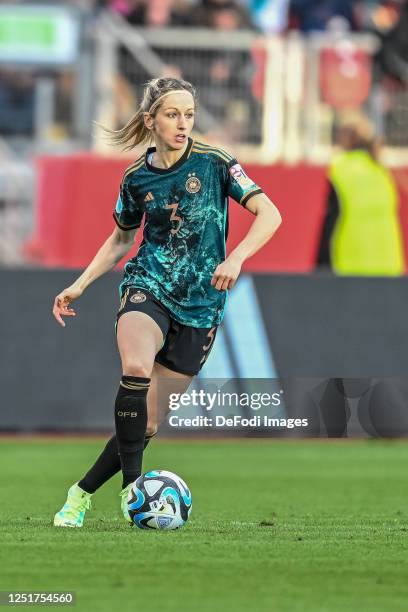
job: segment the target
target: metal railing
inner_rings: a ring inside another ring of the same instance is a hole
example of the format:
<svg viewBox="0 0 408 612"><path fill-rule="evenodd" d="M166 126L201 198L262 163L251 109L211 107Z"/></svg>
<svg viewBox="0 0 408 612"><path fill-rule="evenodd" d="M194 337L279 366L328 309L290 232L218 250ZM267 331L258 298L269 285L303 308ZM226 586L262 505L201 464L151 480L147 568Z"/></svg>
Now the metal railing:
<svg viewBox="0 0 408 612"><path fill-rule="evenodd" d="M230 32L227 38L224 33L203 29L184 29L152 30L131 27L115 16L105 14L101 19L96 35L96 53L95 82L97 106L96 110L96 122L111 128L117 128L134 113L141 99L144 82L158 76L176 76L191 81L198 88L199 106L196 123L196 131L208 141L215 141L231 148L235 151L239 150L254 161L272 161L278 158L282 145L282 54L284 49L279 39L260 37L251 32ZM105 152L107 146L102 133L96 130L94 138L94 149Z"/></svg>
<svg viewBox="0 0 408 612"><path fill-rule="evenodd" d="M223 144L246 161L269 163L278 160L294 163L303 160L313 163L327 163L333 151L333 133L338 117L345 108L361 109L372 118L379 132L389 144L387 150L389 161L404 163L408 162L408 114L407 107L408 89L394 93L385 93L381 84L373 81L373 59L379 46L377 38L370 34L334 33L305 36L295 32L286 37L263 36L247 31L226 33L203 29L149 29L132 27L116 15L106 13L101 16L95 32L95 64L94 79L96 95L95 117L98 123L117 129L134 113L141 99L143 84L150 78L160 76L178 76L191 81L198 89L200 103L196 126L197 132L206 140ZM96 151L108 151L101 131L95 130L93 145ZM381 107L384 95L388 96L388 113Z"/></svg>

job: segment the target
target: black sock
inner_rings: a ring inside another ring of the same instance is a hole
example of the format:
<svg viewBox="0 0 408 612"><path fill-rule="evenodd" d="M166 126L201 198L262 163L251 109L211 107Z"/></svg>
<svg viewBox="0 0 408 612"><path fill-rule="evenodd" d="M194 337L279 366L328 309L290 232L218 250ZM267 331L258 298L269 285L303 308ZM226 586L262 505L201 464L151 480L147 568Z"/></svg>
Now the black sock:
<svg viewBox="0 0 408 612"><path fill-rule="evenodd" d="M92 494L113 476L121 470L121 464L117 444L116 435L113 435L109 440L103 450L94 464L82 479L78 482L78 486L87 492ZM144 451L152 439L152 437L157 434L145 435L144 446Z"/></svg>
<svg viewBox="0 0 408 612"><path fill-rule="evenodd" d="M86 474L83 479L79 481L78 486L88 493L93 493L121 469L121 464L118 449L116 435L115 435L110 438L102 452L94 464Z"/></svg>
<svg viewBox="0 0 408 612"><path fill-rule="evenodd" d="M145 378L130 376L122 376L115 404L115 415L116 435L123 477L122 488L134 481L141 473L147 423L147 394L151 378Z"/></svg>

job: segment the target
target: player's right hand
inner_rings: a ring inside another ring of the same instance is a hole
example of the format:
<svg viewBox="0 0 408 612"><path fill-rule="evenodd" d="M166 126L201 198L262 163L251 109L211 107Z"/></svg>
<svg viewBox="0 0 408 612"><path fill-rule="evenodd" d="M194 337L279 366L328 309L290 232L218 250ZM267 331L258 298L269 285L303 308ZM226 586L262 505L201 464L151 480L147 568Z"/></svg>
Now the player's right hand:
<svg viewBox="0 0 408 612"><path fill-rule="evenodd" d="M63 291L55 297L53 308L53 314L58 323L65 328L65 323L62 318L62 316L75 316L75 312L73 308L70 307L70 303L81 296L83 290L73 286L63 290Z"/></svg>

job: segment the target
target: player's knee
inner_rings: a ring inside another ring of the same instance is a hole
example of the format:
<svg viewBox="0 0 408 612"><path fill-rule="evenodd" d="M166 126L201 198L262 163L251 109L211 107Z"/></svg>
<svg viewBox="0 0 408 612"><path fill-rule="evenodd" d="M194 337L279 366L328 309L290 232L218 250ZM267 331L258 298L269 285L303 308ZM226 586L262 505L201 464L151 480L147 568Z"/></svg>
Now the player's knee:
<svg viewBox="0 0 408 612"><path fill-rule="evenodd" d="M131 376L145 378L149 378L151 374L151 369L144 363L140 360L136 359L130 359L123 362L123 376Z"/></svg>

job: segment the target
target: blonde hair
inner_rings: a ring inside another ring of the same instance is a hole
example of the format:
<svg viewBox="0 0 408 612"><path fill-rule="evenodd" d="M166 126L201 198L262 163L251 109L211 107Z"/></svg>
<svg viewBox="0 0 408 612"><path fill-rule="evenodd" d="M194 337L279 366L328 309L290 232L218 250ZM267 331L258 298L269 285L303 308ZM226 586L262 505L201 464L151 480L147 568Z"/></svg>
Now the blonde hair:
<svg viewBox="0 0 408 612"><path fill-rule="evenodd" d="M136 113L123 128L116 130L104 129L109 133L109 138L112 144L122 146L124 151L128 151L141 144L149 143L152 139L152 132L145 126L144 119L144 113L148 113L154 117L161 105L161 101L163 97L172 93L186 91L190 93L194 99L195 107L197 104L197 98L196 91L192 84L181 79L163 77L150 80L146 84L144 88L143 99Z"/></svg>

